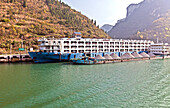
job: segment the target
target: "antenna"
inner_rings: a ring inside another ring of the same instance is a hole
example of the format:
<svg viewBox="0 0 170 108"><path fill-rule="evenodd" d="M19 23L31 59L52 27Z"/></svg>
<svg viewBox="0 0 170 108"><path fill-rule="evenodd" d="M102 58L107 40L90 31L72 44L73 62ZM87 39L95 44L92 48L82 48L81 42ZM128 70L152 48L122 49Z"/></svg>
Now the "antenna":
<svg viewBox="0 0 170 108"><path fill-rule="evenodd" d="M157 37L157 43L159 43L159 37Z"/></svg>

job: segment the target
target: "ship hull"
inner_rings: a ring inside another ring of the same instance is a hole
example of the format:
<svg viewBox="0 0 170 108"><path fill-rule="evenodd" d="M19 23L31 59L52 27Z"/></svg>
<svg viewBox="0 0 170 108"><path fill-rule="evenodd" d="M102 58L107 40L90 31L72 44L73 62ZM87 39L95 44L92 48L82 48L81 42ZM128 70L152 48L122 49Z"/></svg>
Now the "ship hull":
<svg viewBox="0 0 170 108"><path fill-rule="evenodd" d="M92 53L86 54L88 53L84 54L86 53L63 53L65 54L59 53L55 53L49 52L51 53L45 52L29 52L30 57L32 58L35 63L42 63L57 62L65 62L69 61L73 59L80 59L84 56L86 55L93 58L94 57L98 55L105 56L103 55L109 54L109 55L113 53L117 54L119 56L123 55L123 54L127 52L110 52L96 53ZM132 53L131 51L130 53Z"/></svg>
<svg viewBox="0 0 170 108"><path fill-rule="evenodd" d="M70 53L65 54L57 53L53 53L39 52L29 52L30 57L32 58L35 63L41 63L56 62L61 62L62 60L62 62L66 61L70 61L71 59L80 58L80 60L83 55L84 57L84 54L82 53L76 53L68 54Z"/></svg>
<svg viewBox="0 0 170 108"><path fill-rule="evenodd" d="M90 65L95 64L95 62L91 60L72 60L73 64L82 65Z"/></svg>

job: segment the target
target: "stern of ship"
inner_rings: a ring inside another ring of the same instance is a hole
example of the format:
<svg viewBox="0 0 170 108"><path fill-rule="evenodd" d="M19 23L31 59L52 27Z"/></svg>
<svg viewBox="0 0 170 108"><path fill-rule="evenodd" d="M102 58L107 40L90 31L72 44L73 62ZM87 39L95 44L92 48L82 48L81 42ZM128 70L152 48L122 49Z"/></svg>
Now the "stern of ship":
<svg viewBox="0 0 170 108"><path fill-rule="evenodd" d="M57 62L59 59L59 55L51 54L43 52L28 52L30 56L34 62L35 63L42 63L53 62Z"/></svg>

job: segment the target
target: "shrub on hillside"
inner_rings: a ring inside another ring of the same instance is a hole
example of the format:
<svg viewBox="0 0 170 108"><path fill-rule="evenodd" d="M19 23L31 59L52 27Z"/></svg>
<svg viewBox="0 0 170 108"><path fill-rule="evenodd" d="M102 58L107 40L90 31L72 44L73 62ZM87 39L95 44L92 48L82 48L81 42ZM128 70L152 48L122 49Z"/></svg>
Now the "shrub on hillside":
<svg viewBox="0 0 170 108"><path fill-rule="evenodd" d="M0 50L0 54L4 54L4 52L1 48Z"/></svg>
<svg viewBox="0 0 170 108"><path fill-rule="evenodd" d="M2 19L1 18L0 22L4 22L9 23L10 21L10 19L4 19L6 18Z"/></svg>
<svg viewBox="0 0 170 108"><path fill-rule="evenodd" d="M34 47L32 48L36 50L40 48L36 45L31 46Z"/></svg>

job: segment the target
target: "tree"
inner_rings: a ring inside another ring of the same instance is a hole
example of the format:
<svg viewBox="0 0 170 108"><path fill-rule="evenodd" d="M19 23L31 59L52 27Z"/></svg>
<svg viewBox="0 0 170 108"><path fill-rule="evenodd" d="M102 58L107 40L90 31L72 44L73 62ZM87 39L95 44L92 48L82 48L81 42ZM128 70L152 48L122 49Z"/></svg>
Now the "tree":
<svg viewBox="0 0 170 108"><path fill-rule="evenodd" d="M28 1L24 0L23 7L27 7L27 2Z"/></svg>
<svg viewBox="0 0 170 108"><path fill-rule="evenodd" d="M0 54L4 54L4 52L0 47Z"/></svg>
<svg viewBox="0 0 170 108"><path fill-rule="evenodd" d="M14 3L14 0L9 1L12 3Z"/></svg>
<svg viewBox="0 0 170 108"><path fill-rule="evenodd" d="M58 0L56 0L56 4L58 5Z"/></svg>
<svg viewBox="0 0 170 108"><path fill-rule="evenodd" d="M4 36L5 36L5 28L3 27L1 28L0 29L0 35L1 33L0 37L1 35Z"/></svg>
<svg viewBox="0 0 170 108"><path fill-rule="evenodd" d="M96 19L94 22L94 25L96 25Z"/></svg>
<svg viewBox="0 0 170 108"><path fill-rule="evenodd" d="M7 3L10 3L10 0L7 0Z"/></svg>
<svg viewBox="0 0 170 108"><path fill-rule="evenodd" d="M93 24L93 19L91 21Z"/></svg>

